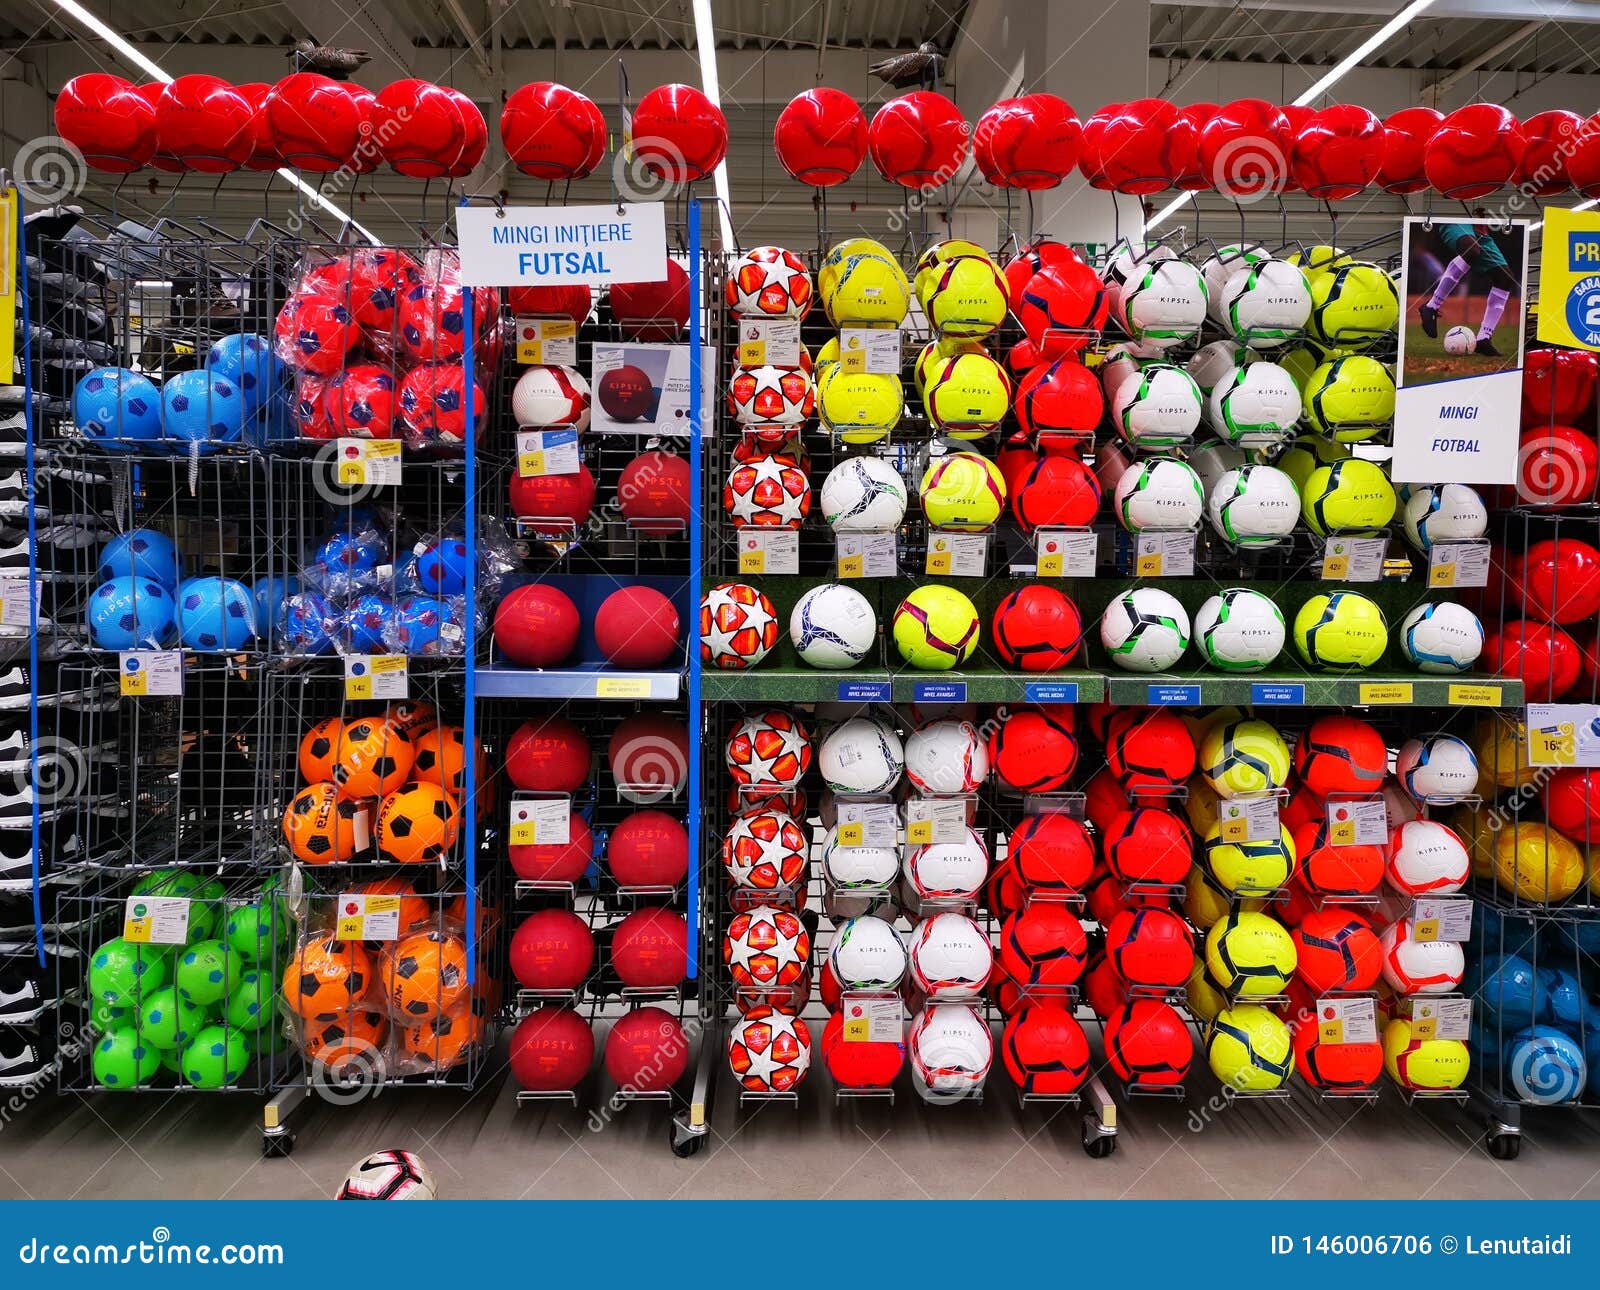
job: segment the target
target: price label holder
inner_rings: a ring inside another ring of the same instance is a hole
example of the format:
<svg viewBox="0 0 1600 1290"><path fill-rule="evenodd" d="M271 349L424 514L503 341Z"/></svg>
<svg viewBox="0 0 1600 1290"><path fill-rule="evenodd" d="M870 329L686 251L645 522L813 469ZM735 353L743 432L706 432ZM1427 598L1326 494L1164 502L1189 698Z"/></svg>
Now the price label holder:
<svg viewBox="0 0 1600 1290"><path fill-rule="evenodd" d="M738 325L738 349L737 360L740 367L749 368L768 366L787 368L797 367L800 363L801 327L799 319L742 319Z"/></svg>
<svg viewBox="0 0 1600 1290"><path fill-rule="evenodd" d="M1331 996L1318 999L1317 1005L1318 1033L1320 1042L1327 1044L1342 1044L1346 1043L1369 1044L1378 1042L1375 1001L1367 996Z"/></svg>
<svg viewBox="0 0 1600 1290"><path fill-rule="evenodd" d="M1320 578L1324 581L1363 583L1380 581L1383 574L1384 561L1388 548L1388 537L1357 537L1334 535L1326 539Z"/></svg>
<svg viewBox="0 0 1600 1290"><path fill-rule="evenodd" d="M1385 800L1380 794L1360 797L1329 798L1326 803L1326 815L1329 845L1356 845L1387 846L1390 837Z"/></svg>
<svg viewBox="0 0 1600 1290"><path fill-rule="evenodd" d="M358 893L344 893L339 898L335 937L341 940L394 941L399 938L399 927L402 899L400 895L369 895Z"/></svg>
<svg viewBox="0 0 1600 1290"><path fill-rule="evenodd" d="M601 675L596 678L595 687L595 698L612 700L647 699L651 693L651 679L647 676L609 676Z"/></svg>
<svg viewBox="0 0 1600 1290"><path fill-rule="evenodd" d="M929 529L925 571L929 575L982 578L986 570L990 537L989 533L964 533Z"/></svg>
<svg viewBox="0 0 1600 1290"><path fill-rule="evenodd" d="M855 798L851 799L836 799L837 844L841 846L864 846L892 848L898 844L898 812L894 802L878 798Z"/></svg>
<svg viewBox="0 0 1600 1290"><path fill-rule="evenodd" d="M0 626L29 630L33 624L32 609L42 591L42 583L34 586L27 577L6 577L0 580Z"/></svg>
<svg viewBox="0 0 1600 1290"><path fill-rule="evenodd" d="M1219 800L1217 820L1221 840L1232 843L1271 842L1280 839L1279 804L1276 796L1265 795L1257 797L1240 797Z"/></svg>
<svg viewBox="0 0 1600 1290"><path fill-rule="evenodd" d="M402 476L402 443L398 440L370 440L355 438L338 438L336 442L337 482L341 487L382 487L399 486Z"/></svg>
<svg viewBox="0 0 1600 1290"><path fill-rule="evenodd" d="M1424 897L1415 901L1411 912L1412 928L1411 939L1417 943L1448 942L1463 944L1470 940L1473 900L1465 897Z"/></svg>
<svg viewBox="0 0 1600 1290"><path fill-rule="evenodd" d="M564 845L570 842L571 798L565 795L545 796L517 793L510 804L509 839L511 846L553 845Z"/></svg>
<svg viewBox="0 0 1600 1290"><path fill-rule="evenodd" d="M739 572L746 575L773 574L797 574L799 570L799 531L792 529L764 528L745 528L738 531Z"/></svg>
<svg viewBox="0 0 1600 1290"><path fill-rule="evenodd" d="M516 360L521 365L548 364L575 366L577 362L578 325L570 319L529 317L519 316L516 320Z"/></svg>
<svg viewBox="0 0 1600 1290"><path fill-rule="evenodd" d="M1428 585L1432 588L1478 588L1487 586L1490 566L1490 543L1486 540L1437 543L1430 549L1429 558Z"/></svg>
<svg viewBox="0 0 1600 1290"><path fill-rule="evenodd" d="M843 1042L901 1043L903 1024L901 999L894 994L870 995L848 992L841 996L840 1004L843 1021Z"/></svg>
<svg viewBox="0 0 1600 1290"><path fill-rule="evenodd" d="M1358 703L1368 706L1380 706L1409 705L1413 703L1414 685L1409 682L1360 682L1358 686Z"/></svg>
<svg viewBox="0 0 1600 1290"><path fill-rule="evenodd" d="M1600 767L1600 705L1536 703L1527 705L1526 712L1529 763L1536 767Z"/></svg>
<svg viewBox="0 0 1600 1290"><path fill-rule="evenodd" d="M839 333L841 370L846 372L888 375L900 375L903 366L902 345L902 331L898 328L880 328L860 326L843 326Z"/></svg>
<svg viewBox="0 0 1600 1290"><path fill-rule="evenodd" d="M1039 528L1035 535L1036 571L1039 578L1090 578L1095 577L1099 544L1098 536L1092 529Z"/></svg>
<svg viewBox="0 0 1600 1290"><path fill-rule="evenodd" d="M551 429L547 430L519 430L517 437L517 467L519 476L524 478L576 474L580 468L580 457L577 431L569 429Z"/></svg>
<svg viewBox="0 0 1600 1290"><path fill-rule="evenodd" d="M1411 1001L1411 1033L1415 1040L1442 1039L1468 1040L1470 1036L1472 1008L1470 996L1442 996L1414 997Z"/></svg>
<svg viewBox="0 0 1600 1290"><path fill-rule="evenodd" d="M183 695L183 652L175 650L161 651L132 651L119 653L119 680L120 694L124 697L174 697Z"/></svg>
<svg viewBox="0 0 1600 1290"><path fill-rule="evenodd" d="M906 840L909 845L924 845L961 842L968 837L968 816L971 799L967 797L944 798L910 798L906 803Z"/></svg>
<svg viewBox="0 0 1600 1290"><path fill-rule="evenodd" d="M1191 530L1147 532L1134 535L1132 550L1132 575L1140 577L1189 577L1194 575L1197 534Z"/></svg>
<svg viewBox="0 0 1600 1290"><path fill-rule="evenodd" d="M352 654L345 656L345 696L348 701L407 699L409 688L408 660L406 655L384 654Z"/></svg>
<svg viewBox="0 0 1600 1290"><path fill-rule="evenodd" d="M1498 685L1471 683L1450 683L1447 687L1447 703L1453 707L1478 707L1499 708L1503 702L1503 687Z"/></svg>
<svg viewBox="0 0 1600 1290"><path fill-rule="evenodd" d="M838 576L841 580L849 579L894 577L898 575L898 534L892 531L839 532L836 536L836 561Z"/></svg>
<svg viewBox="0 0 1600 1290"><path fill-rule="evenodd" d="M187 942L191 908L190 898L146 895L134 895L126 898L122 937L131 944L181 945Z"/></svg>

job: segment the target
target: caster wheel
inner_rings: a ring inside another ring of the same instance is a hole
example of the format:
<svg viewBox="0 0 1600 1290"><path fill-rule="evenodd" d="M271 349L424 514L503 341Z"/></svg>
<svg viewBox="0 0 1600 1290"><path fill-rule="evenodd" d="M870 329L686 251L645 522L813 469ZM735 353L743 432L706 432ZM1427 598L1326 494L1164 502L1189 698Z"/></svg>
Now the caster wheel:
<svg viewBox="0 0 1600 1290"><path fill-rule="evenodd" d="M1492 1158L1497 1160L1508 1161L1517 1159L1520 1153L1521 1135L1512 1133L1490 1134L1487 1140L1487 1149Z"/></svg>
<svg viewBox="0 0 1600 1290"><path fill-rule="evenodd" d="M671 1138L671 1150L675 1157L685 1159L692 1157L700 1151L709 1135L703 1134L680 1138L674 1133Z"/></svg>
<svg viewBox="0 0 1600 1290"><path fill-rule="evenodd" d="M1116 1135L1101 1134L1086 1120L1082 1130L1082 1142L1085 1153L1092 1159L1104 1159L1109 1157L1115 1152L1117 1140Z"/></svg>
<svg viewBox="0 0 1600 1290"><path fill-rule="evenodd" d="M288 1158L292 1153L295 1142L294 1135L286 1132L264 1134L262 1140L262 1157L268 1159L277 1159Z"/></svg>

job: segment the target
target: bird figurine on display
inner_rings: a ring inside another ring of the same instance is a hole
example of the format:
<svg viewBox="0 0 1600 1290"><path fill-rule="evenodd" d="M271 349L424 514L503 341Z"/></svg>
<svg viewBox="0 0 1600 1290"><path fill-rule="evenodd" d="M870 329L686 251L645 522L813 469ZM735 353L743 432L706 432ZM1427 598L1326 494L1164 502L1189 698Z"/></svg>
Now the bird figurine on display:
<svg viewBox="0 0 1600 1290"><path fill-rule="evenodd" d="M296 41L288 56L295 61L295 70L317 72L338 80L343 80L371 60L371 52L360 49L347 49L329 46L320 46L310 39L303 38Z"/></svg>
<svg viewBox="0 0 1600 1290"><path fill-rule="evenodd" d="M891 87L902 88L915 85L932 83L939 74L943 57L932 42L924 42L913 52L898 54L870 65L868 70Z"/></svg>

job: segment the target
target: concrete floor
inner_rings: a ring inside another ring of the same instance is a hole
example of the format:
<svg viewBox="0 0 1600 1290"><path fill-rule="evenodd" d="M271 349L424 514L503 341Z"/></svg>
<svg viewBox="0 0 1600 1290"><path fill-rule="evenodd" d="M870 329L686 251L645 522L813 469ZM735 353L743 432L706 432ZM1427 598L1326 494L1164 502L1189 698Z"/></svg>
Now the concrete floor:
<svg viewBox="0 0 1600 1290"><path fill-rule="evenodd" d="M310 1198L330 1195L353 1162L375 1148L406 1147L426 1158L445 1196L457 1198L969 1198L1496 1198L1600 1197L1600 1118L1573 1112L1530 1113L1520 1160L1497 1163L1482 1149L1480 1127L1453 1106L1407 1107L1390 1087L1375 1108L1316 1102L1299 1088L1293 1099L1224 1107L1197 1131L1192 1120L1206 1092L1192 1093L1190 1105L1140 1099L1124 1109L1119 1149L1109 1160L1090 1160L1081 1150L1077 1109L1019 1108L999 1070L980 1106L924 1107L906 1087L893 1106L864 1103L837 1109L825 1083L804 1086L801 1106L741 1109L726 1083L719 1086L710 1145L689 1160L675 1159L668 1150L668 1113L662 1106L629 1106L598 1133L574 1110L518 1107L503 1075L470 1096L435 1090L391 1090L355 1106L331 1106L312 1099L296 1112L297 1149L286 1161L261 1159L258 1096L47 1095L0 1127L0 1197L177 1198Z"/></svg>

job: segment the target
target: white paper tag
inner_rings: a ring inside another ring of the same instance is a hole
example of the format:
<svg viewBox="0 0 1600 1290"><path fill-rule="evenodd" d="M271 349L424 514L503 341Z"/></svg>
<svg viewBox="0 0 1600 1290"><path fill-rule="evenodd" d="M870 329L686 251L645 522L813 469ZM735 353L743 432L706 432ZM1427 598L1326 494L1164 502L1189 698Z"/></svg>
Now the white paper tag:
<svg viewBox="0 0 1600 1290"><path fill-rule="evenodd" d="M1538 767L1600 767L1600 706L1580 704L1557 704L1540 703L1527 705L1526 712L1529 764Z"/></svg>
<svg viewBox="0 0 1600 1290"><path fill-rule="evenodd" d="M32 624L32 606L42 589L42 584L35 586L25 577L7 577L0 580L0 626L29 630ZM35 594L30 598L30 589Z"/></svg>
<svg viewBox="0 0 1600 1290"><path fill-rule="evenodd" d="M563 797L550 798L517 798L512 801L510 809L510 842L514 845L564 845L571 841L570 821L571 815L570 799Z"/></svg>
<svg viewBox="0 0 1600 1290"><path fill-rule="evenodd" d="M1469 588L1486 587L1488 583L1491 554L1490 543L1486 540L1436 544L1430 549L1428 586L1439 588Z"/></svg>
<svg viewBox="0 0 1600 1290"><path fill-rule="evenodd" d="M580 457L577 431L569 429L523 430L517 433L517 468L520 477L567 475L579 473Z"/></svg>
<svg viewBox="0 0 1600 1290"><path fill-rule="evenodd" d="M887 802L836 799L836 816L841 845L893 848L898 844L898 817L895 804ZM856 828L860 831L859 839L853 836ZM851 839L847 844L846 837Z"/></svg>
<svg viewBox="0 0 1600 1290"><path fill-rule="evenodd" d="M895 577L898 573L898 534L893 531L870 531L866 532L842 532L837 534L837 569L839 579Z"/></svg>
<svg viewBox="0 0 1600 1290"><path fill-rule="evenodd" d="M966 533L929 530L925 570L930 575L979 578L985 575L990 537L989 533Z"/></svg>
<svg viewBox="0 0 1600 1290"><path fill-rule="evenodd" d="M1335 535L1326 539L1321 575L1322 581L1357 582L1376 582L1382 579L1384 561L1388 547L1388 539L1383 537L1354 537Z"/></svg>
<svg viewBox="0 0 1600 1290"><path fill-rule="evenodd" d="M342 486L352 487L371 486L399 486L402 476L402 443L398 440L368 440L356 438L339 438L336 442L337 482Z"/></svg>
<svg viewBox="0 0 1600 1290"><path fill-rule="evenodd" d="M1098 535L1090 529L1040 528L1035 533L1036 576L1040 578L1088 578L1095 576L1099 544Z"/></svg>
<svg viewBox="0 0 1600 1290"><path fill-rule="evenodd" d="M737 531L740 573L749 575L770 574L795 574L799 572L799 531L792 529L746 527Z"/></svg>
<svg viewBox="0 0 1600 1290"><path fill-rule="evenodd" d="M902 1002L897 996L864 995L846 992L841 998L841 1010L844 1042L900 1043L902 1039Z"/></svg>
<svg viewBox="0 0 1600 1290"><path fill-rule="evenodd" d="M1279 802L1275 796L1223 799L1218 801L1217 818L1220 833L1223 839L1234 842L1272 842L1280 839Z"/></svg>
<svg viewBox="0 0 1600 1290"><path fill-rule="evenodd" d="M1197 535L1191 531L1144 532L1134 536L1134 573L1142 577L1188 577L1194 574Z"/></svg>
<svg viewBox="0 0 1600 1290"><path fill-rule="evenodd" d="M393 941L398 939L402 897L394 894L372 895L357 893L344 893L339 898L335 935L338 940Z"/></svg>
<svg viewBox="0 0 1600 1290"><path fill-rule="evenodd" d="M183 652L176 650L161 651L132 651L119 653L120 692L123 697L161 696L166 697L181 696L183 692Z"/></svg>
<svg viewBox="0 0 1600 1290"><path fill-rule="evenodd" d="M841 370L874 374L899 375L902 368L902 331L898 328L878 328L855 326L846 326L839 329Z"/></svg>
<svg viewBox="0 0 1600 1290"><path fill-rule="evenodd" d="M1471 997L1450 995L1429 998L1420 996L1412 998L1411 1020L1413 1037L1422 1038L1469 1040L1471 1027L1472 1003Z"/></svg>
<svg viewBox="0 0 1600 1290"><path fill-rule="evenodd" d="M124 939L134 944L181 945L187 941L191 909L190 898L147 895L135 895L126 898L123 931Z"/></svg>
<svg viewBox="0 0 1600 1290"><path fill-rule="evenodd" d="M968 836L967 822L969 799L964 797L948 798L932 798L914 797L906 801L906 839L909 844L916 845L963 842Z"/></svg>
<svg viewBox="0 0 1600 1290"><path fill-rule="evenodd" d="M1330 798L1325 805L1329 845L1355 845L1386 846L1389 840L1389 830L1386 804L1381 795L1361 798Z"/></svg>
<svg viewBox="0 0 1600 1290"><path fill-rule="evenodd" d="M394 654L350 654L345 656L345 684L346 698L351 701L404 699L408 697L409 686L407 656Z"/></svg>
<svg viewBox="0 0 1600 1290"><path fill-rule="evenodd" d="M515 319L516 335L516 361L525 365L542 364L575 366L577 362L578 325L569 318L544 318L519 316Z"/></svg>
<svg viewBox="0 0 1600 1290"><path fill-rule="evenodd" d="M1471 939L1471 926L1474 901L1465 897L1427 897L1416 899L1411 912L1412 940L1423 943L1435 941L1465 943Z"/></svg>
<svg viewBox="0 0 1600 1290"><path fill-rule="evenodd" d="M769 366L780 368L794 368L800 366L801 326L799 319L761 319L750 318L738 320L738 344L737 359L739 366L746 368Z"/></svg>
<svg viewBox="0 0 1600 1290"><path fill-rule="evenodd" d="M1371 997L1356 996L1346 997L1333 996L1320 998L1316 1004L1319 1042L1331 1044L1372 1044L1378 1041L1375 1002Z"/></svg>

